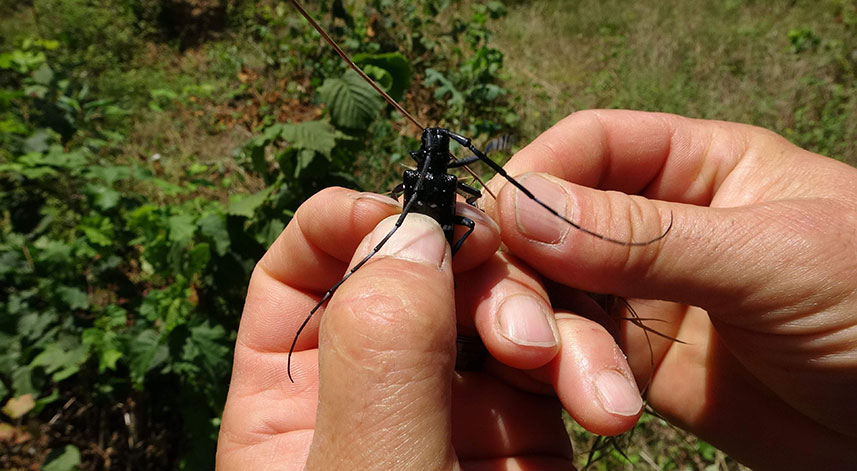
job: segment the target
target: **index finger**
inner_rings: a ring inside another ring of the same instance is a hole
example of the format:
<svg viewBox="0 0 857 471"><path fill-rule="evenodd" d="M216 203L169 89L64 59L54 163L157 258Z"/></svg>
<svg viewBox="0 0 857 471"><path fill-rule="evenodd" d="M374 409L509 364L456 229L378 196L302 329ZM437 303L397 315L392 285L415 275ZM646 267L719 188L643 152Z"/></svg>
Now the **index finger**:
<svg viewBox="0 0 857 471"><path fill-rule="evenodd" d="M548 173L566 181L590 187L643 195L650 198L700 205L709 205L717 189L747 152L750 132L759 133L759 128L733 123L697 120L670 114L622 110L588 110L575 113L562 120L516 154L504 167L512 176L534 171ZM505 182L495 178L488 185L498 190Z"/></svg>
<svg viewBox="0 0 857 471"><path fill-rule="evenodd" d="M259 262L251 280L239 330L235 354L236 370L243 371L240 367L245 354L275 354L288 352L296 332L323 294L344 276L348 263L361 240L384 218L401 210L393 200L340 188L329 188L315 195L301 206L293 219ZM465 214L476 221L475 229L462 248L455 267L468 268L493 254L499 244L499 234L496 226L488 222L488 217L472 209L458 207L459 214ZM298 355L317 346L318 322L324 310L323 306L307 325L297 342L295 351ZM299 375L315 375L314 369L299 370L311 362L293 361ZM260 368L249 368L249 372L259 372Z"/></svg>

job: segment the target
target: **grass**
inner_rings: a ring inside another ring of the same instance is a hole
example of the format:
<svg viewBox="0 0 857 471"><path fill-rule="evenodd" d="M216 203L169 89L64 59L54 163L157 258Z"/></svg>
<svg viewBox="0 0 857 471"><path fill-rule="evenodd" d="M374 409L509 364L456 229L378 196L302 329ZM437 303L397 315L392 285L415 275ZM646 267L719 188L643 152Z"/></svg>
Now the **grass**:
<svg viewBox="0 0 857 471"><path fill-rule="evenodd" d="M616 438L615 444L593 435L575 423L568 414L564 413L565 424L577 454L575 464L580 470L625 470L629 471L660 470L749 471L749 469L713 446L653 415L645 413L633 431ZM590 459L590 452L593 448L604 450Z"/></svg>
<svg viewBox="0 0 857 471"><path fill-rule="evenodd" d="M624 2L619 0L562 2L545 0L513 6L508 17L495 26L496 44L504 52L510 87L520 99L524 143L573 111L586 108L626 108L677 113L691 117L744 122L768 128L785 136L799 146L857 165L857 5L840 0L779 2L725 1Z"/></svg>

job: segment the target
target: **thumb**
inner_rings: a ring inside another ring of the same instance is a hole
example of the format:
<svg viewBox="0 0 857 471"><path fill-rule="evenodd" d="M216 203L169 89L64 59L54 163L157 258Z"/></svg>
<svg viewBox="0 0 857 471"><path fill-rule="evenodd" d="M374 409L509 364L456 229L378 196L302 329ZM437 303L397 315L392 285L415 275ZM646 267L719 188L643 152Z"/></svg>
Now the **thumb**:
<svg viewBox="0 0 857 471"><path fill-rule="evenodd" d="M315 432L306 469L401 470L454 469L457 461L451 444L451 384L455 352L455 323L453 285L450 250L440 226L432 219L420 214L411 214L375 256L338 289L325 311L320 330L319 366L319 402ZM365 239L356 253L352 266L372 250L394 226L395 216L382 221Z"/></svg>
<svg viewBox="0 0 857 471"><path fill-rule="evenodd" d="M790 210L788 206L776 207L778 203L739 208L712 208L653 200L616 192L606 192L576 185L545 174L524 174L518 180L550 207L587 230L624 243L614 243L577 229L547 211L511 185L504 186L491 210L500 227L504 242L509 249L545 276L566 285L593 292L680 302L715 310L723 306L734 306L737 299L764 304L765 299L742 299L775 291L765 283L777 278L775 273L767 273L781 268L783 259L794 258L794 250L787 256L788 246L781 242L787 233L797 233L780 221L792 219L773 216Z"/></svg>

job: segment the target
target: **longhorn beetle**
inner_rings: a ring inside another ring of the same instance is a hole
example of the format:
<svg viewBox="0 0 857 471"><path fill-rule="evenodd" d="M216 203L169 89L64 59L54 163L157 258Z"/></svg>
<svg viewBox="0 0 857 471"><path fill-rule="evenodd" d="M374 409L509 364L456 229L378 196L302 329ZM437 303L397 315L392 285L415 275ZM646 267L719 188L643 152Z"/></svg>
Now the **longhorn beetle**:
<svg viewBox="0 0 857 471"><path fill-rule="evenodd" d="M460 192L469 195L468 201L472 201L482 195L480 191L459 181L457 177L447 172L450 168L462 167L480 160L552 215L559 218L574 228L587 234L610 243L626 246L646 246L663 239L671 229L673 222L672 214L667 228L657 237L644 241L628 242L608 237L585 228L564 216L546 204L473 145L471 139L444 128L425 127L364 73L296 0L290 0L293 5L345 62L405 117L422 130L420 149L409 153L418 165L419 170L406 170L403 175L403 182L393 190L394 195L404 190L404 203L402 211L394 226L370 252L323 295L298 328L289 351L287 369L289 379L294 382L291 373L291 360L298 338L313 316L320 308L349 277L369 261L395 233L411 211L430 216L440 224L451 247L453 256L476 227L474 221L455 213L456 195ZM484 350L480 340L459 335L457 339L458 355L455 367L460 370L476 369L481 366ZM472 152L472 156L458 160L449 151L450 139ZM454 225L464 225L467 229L459 240L454 241Z"/></svg>

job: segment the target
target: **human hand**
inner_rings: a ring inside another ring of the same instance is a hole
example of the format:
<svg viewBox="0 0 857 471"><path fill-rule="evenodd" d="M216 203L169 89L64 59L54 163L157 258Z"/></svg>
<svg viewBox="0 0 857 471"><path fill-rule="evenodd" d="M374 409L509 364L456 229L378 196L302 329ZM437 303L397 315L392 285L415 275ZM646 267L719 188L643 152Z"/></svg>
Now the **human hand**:
<svg viewBox="0 0 857 471"><path fill-rule="evenodd" d="M648 403L673 422L697 434L757 469L853 469L857 462L857 169L796 147L771 132L745 125L688 119L672 115L624 111L586 111L569 116L518 153L504 168L532 191L585 228L622 240L647 240L661 234L673 214L675 224L665 238L648 246L632 247L611 244L570 228L506 184L486 209L499 224L508 250L558 285L549 291L556 310L575 289L650 300L631 302L641 318L666 321L647 325L687 343L682 344L644 333L626 322L615 333L642 387L648 385ZM586 187L616 190L643 197L594 190ZM497 190L504 182L498 178L488 184ZM572 346L563 338L561 357ZM562 384L556 384L559 397L567 396ZM574 405L568 410L578 418Z"/></svg>
<svg viewBox="0 0 857 471"><path fill-rule="evenodd" d="M293 220L255 268L249 289L235 350L233 375L218 442L217 467L220 471L254 469L281 470L348 469L421 470L570 469L572 450L561 418L559 401L540 384L489 372L453 373L456 303L463 323L474 321L466 318L494 294L510 298L524 293L549 313L546 295L533 275L495 252L500 241L496 226L478 211L462 206L458 210L478 223L454 263L469 296L455 300L449 247L438 225L421 215L412 214L378 254L358 271L337 292L301 335L292 362L293 383L287 378L287 354L296 329L323 293L342 276L350 260L360 260L391 227L390 216L401 210L393 201L334 187L320 193L301 206ZM529 369L549 363L558 349L552 316L542 316L543 330L520 328L517 333L543 341L517 346L490 334L485 337L500 354ZM630 370L623 358L619 367L630 377ZM502 270L502 276L489 277L492 269ZM482 306L480 312L492 312L491 306Z"/></svg>

